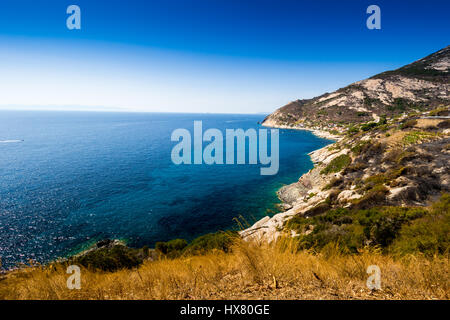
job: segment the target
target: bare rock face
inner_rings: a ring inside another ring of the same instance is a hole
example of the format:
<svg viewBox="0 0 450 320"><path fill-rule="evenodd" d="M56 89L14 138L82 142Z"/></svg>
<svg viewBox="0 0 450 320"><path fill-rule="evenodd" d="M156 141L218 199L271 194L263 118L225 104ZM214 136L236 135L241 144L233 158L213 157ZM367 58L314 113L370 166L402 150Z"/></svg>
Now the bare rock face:
<svg viewBox="0 0 450 320"><path fill-rule="evenodd" d="M345 125L370 121L379 121L380 116L385 115L391 116L416 109L429 110L449 101L450 97L450 46L449 46L433 54L396 70L385 72L355 83L331 93L327 93L312 99L296 100L280 108L270 115L263 121L263 125L272 127L320 130L328 131L332 130L341 131Z"/></svg>
<svg viewBox="0 0 450 320"><path fill-rule="evenodd" d="M292 205L301 197L306 195L309 189L299 183L293 183L293 184L285 186L278 190L277 194L279 198L283 203L288 203L286 204Z"/></svg>

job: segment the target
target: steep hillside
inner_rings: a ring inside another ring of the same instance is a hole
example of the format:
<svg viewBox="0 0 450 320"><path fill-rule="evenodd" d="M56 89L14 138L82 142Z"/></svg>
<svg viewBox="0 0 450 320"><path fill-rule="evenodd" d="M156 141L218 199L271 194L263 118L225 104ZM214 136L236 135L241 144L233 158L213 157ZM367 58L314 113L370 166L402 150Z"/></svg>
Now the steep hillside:
<svg viewBox="0 0 450 320"><path fill-rule="evenodd" d="M302 219L331 214L328 226L334 230L320 230L328 235L334 234L338 239L359 231L352 230L354 222L360 219L361 210L366 210L376 207L424 207L437 199L441 194L450 192L450 120L448 107L443 107L438 109L422 113L414 113L400 117L387 118L382 117L379 122L369 122L361 124L355 124L333 144L310 154L315 166L312 170L300 177L299 181L280 189L278 193L286 211L263 219L240 233L245 238L258 239L271 242L283 235L301 236L320 232ZM288 222L292 218L303 220L301 229L290 228ZM358 246L362 247L371 240L370 236L363 236L357 240ZM384 215L384 208L368 215ZM372 221L370 227L374 229L379 221ZM450 226L448 221L442 221L447 230ZM393 217L383 217L391 221Z"/></svg>
<svg viewBox="0 0 450 320"><path fill-rule="evenodd" d="M396 70L385 72L355 83L331 93L326 93L318 97L311 99L296 100L280 108L266 118L263 122L264 126L304 128L327 130L335 130L343 133L349 125L373 120L378 121L380 116L385 115L389 117L412 111L426 111L449 103L450 97L450 45L446 48Z"/></svg>
<svg viewBox="0 0 450 320"><path fill-rule="evenodd" d="M266 217L240 233L244 238L265 240L270 242L284 235L297 236L300 241L328 243L353 238L343 245L353 251L367 244L379 244L370 233L380 224L394 224L388 233L393 240L397 231L406 220L397 217L410 214L398 211L400 207L425 207L438 198L441 193L450 193L450 85L449 81L450 59L450 46L433 54L396 70L382 73L313 99L295 101L279 109L265 119L263 125L276 127L313 130L320 135L333 135L338 142L309 154L316 166L296 182L279 190L278 194L283 203L284 211L272 217ZM374 220L364 226L361 215L382 217L380 221ZM450 222L444 219L441 224L450 231ZM363 210L374 210L368 213Z"/></svg>

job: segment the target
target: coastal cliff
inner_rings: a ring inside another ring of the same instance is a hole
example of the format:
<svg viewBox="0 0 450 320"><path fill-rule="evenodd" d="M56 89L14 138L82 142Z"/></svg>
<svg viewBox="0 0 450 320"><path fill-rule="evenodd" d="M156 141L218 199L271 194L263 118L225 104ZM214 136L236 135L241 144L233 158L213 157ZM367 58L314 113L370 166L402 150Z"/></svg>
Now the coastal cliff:
<svg viewBox="0 0 450 320"><path fill-rule="evenodd" d="M239 233L245 239L271 242L282 236L300 237L314 233L314 224L307 224L299 229L290 227L288 221L295 217L311 218L338 209L344 209L350 212L382 206L415 207L425 207L437 199L441 193L450 192L450 114L449 110L450 94L449 74L450 66L450 46L400 69L386 72L312 99L295 101L277 110L263 121L263 126L283 128L309 130L321 137L335 139L335 143L309 154L314 164L313 168L296 182L280 189L278 195L286 211L262 219Z"/></svg>

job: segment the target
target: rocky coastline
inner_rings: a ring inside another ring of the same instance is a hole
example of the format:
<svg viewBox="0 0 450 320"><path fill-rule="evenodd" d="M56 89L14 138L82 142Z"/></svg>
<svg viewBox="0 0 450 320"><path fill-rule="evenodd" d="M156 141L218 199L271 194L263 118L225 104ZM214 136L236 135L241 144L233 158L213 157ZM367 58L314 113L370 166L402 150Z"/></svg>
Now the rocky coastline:
<svg viewBox="0 0 450 320"><path fill-rule="evenodd" d="M259 220L250 227L240 232L239 233L243 239L269 242L276 241L282 234L283 225L285 221L300 213L312 208L318 203L326 199L328 194L320 191L326 185L327 181L321 178L313 168L308 172L302 175L298 181L280 188L277 192L278 197L282 202L281 207L286 211L278 213L271 217L267 216ZM322 162L327 163L340 154L330 152L329 149L334 143L320 149L314 150L308 154L314 164ZM284 129L309 130L318 137L335 140L342 139L325 131L305 128L282 126L277 126L271 123L267 125L264 123L265 126Z"/></svg>
<svg viewBox="0 0 450 320"><path fill-rule="evenodd" d="M244 239L272 242L284 234L296 236L295 231L285 227L285 222L293 217L300 215L306 218L316 216L335 209L363 210L378 206L392 206L396 207L415 206L423 207L429 205L443 193L450 192L450 128L449 111L450 87L448 79L450 74L450 46L398 69L384 72L315 98L295 100L278 109L264 119L262 126L286 129L307 130L319 137L334 140L334 143L309 154L315 166L297 181L280 189L277 193L285 210L271 217L265 217L239 233ZM303 228L302 235L306 235L313 230ZM338 223L334 229L344 232Z"/></svg>
<svg viewBox="0 0 450 320"><path fill-rule="evenodd" d="M298 181L279 189L277 194L285 211L276 214L272 217L267 216L259 220L255 224L239 233L243 239L265 242L274 242L281 236L298 236L295 232L284 228L286 222L297 215L314 216L332 208L370 207L363 204L371 199L376 188L382 190L382 194L373 202L377 205L412 206L426 206L442 192L450 192L450 181L449 120L441 116L429 117L430 111L409 116L403 115L399 126L397 118L385 119L383 123L376 123L372 129L354 134L341 135L336 142L309 153L315 167L302 175ZM270 122L271 127L285 128L286 126ZM445 114L449 112L447 107L440 111ZM344 162L336 169L336 163ZM317 130L310 129L315 135Z"/></svg>
<svg viewBox="0 0 450 320"><path fill-rule="evenodd" d="M262 126L266 127L282 129L300 130L309 131L311 132L318 137L330 140L338 141L343 138L341 136L337 134L333 134L328 131L318 128L312 128L299 125L294 125L280 124L270 119L266 118L266 119L262 124Z"/></svg>

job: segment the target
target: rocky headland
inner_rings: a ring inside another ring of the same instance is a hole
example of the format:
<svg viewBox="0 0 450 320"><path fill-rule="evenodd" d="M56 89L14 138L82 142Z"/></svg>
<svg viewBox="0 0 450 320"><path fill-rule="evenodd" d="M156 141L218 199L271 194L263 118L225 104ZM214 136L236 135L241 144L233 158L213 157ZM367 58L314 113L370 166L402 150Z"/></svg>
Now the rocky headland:
<svg viewBox="0 0 450 320"><path fill-rule="evenodd" d="M271 242L282 236L296 237L313 233L314 224L307 225L302 228L289 228L288 220L300 216L307 218L321 215L334 209L361 210L378 206L423 207L430 205L443 193L450 192L450 116L449 108L450 96L449 72L450 68L450 46L431 55L394 71L389 71L355 83L336 91L311 99L294 101L277 110L263 121L262 125L270 127L310 130L318 136L335 140L335 143L310 153L314 167L297 181L280 189L277 194L282 201L285 211L262 219L239 233L245 239Z"/></svg>

